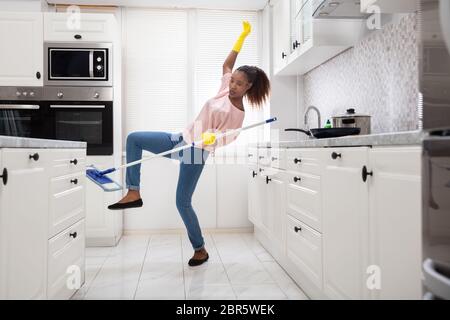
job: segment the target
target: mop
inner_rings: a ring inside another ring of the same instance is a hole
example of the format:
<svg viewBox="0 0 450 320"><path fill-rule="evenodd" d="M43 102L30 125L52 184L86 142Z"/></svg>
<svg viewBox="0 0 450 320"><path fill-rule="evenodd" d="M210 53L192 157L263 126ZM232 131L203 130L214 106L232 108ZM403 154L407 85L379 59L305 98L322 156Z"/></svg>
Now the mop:
<svg viewBox="0 0 450 320"><path fill-rule="evenodd" d="M202 134L202 139L183 146L166 151L161 153L155 154L149 157L116 167L111 168L101 171L94 166L93 165L87 166L86 176L105 191L114 191L121 190L122 186L105 175L114 172L118 170L133 166L148 160L160 157L186 149L202 144L209 145L213 144L216 140L226 136L250 129L276 121L277 117L275 117L251 125L236 129L227 131L228 132L217 134L206 132Z"/></svg>

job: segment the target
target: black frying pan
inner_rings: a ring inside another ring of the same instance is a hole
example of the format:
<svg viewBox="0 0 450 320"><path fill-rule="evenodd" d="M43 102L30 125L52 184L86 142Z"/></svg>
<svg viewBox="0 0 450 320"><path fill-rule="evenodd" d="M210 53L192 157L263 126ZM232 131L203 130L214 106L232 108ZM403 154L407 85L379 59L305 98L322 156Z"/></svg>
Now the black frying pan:
<svg viewBox="0 0 450 320"><path fill-rule="evenodd" d="M345 136L352 135L357 135L359 134L361 130L360 128L348 127L344 127L340 128L318 128L307 130L292 128L285 129L285 131L293 131L305 133L306 135L311 136L318 139L325 138L332 138Z"/></svg>

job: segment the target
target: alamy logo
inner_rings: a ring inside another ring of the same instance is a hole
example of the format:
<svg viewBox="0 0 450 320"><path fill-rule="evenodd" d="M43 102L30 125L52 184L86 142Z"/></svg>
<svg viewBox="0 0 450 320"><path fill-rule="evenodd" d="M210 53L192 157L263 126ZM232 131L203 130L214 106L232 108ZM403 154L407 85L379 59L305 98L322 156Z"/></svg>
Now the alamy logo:
<svg viewBox="0 0 450 320"><path fill-rule="evenodd" d="M79 266L77 265L70 265L66 270L66 274L70 275L68 276L66 281L66 285L69 290L78 290L81 286L81 270Z"/></svg>
<svg viewBox="0 0 450 320"><path fill-rule="evenodd" d="M367 8L366 12L370 14L372 14L367 20L367 28L370 30L377 30L381 29L381 11L380 7L375 5L372 5Z"/></svg>
<svg viewBox="0 0 450 320"><path fill-rule="evenodd" d="M366 282L366 285L369 290L380 290L381 288L381 269L379 266L375 265L371 265L367 267L366 273L369 274L369 275Z"/></svg>
<svg viewBox="0 0 450 320"><path fill-rule="evenodd" d="M68 17L67 18L66 25L69 30L79 30L81 27L81 22L80 11L81 11L79 7L75 5L72 5L67 8L66 12Z"/></svg>

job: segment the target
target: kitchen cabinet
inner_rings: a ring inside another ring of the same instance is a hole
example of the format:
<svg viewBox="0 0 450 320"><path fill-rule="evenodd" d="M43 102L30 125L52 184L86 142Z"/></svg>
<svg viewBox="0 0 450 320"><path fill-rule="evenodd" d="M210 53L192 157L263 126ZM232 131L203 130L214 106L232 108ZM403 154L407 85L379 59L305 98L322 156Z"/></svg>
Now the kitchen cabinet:
<svg viewBox="0 0 450 320"><path fill-rule="evenodd" d="M290 6L290 0L277 0L273 5L273 35L272 33L273 41L273 71L275 74L284 67L287 63L288 57L291 51L290 48L290 23L291 19Z"/></svg>
<svg viewBox="0 0 450 320"><path fill-rule="evenodd" d="M281 13L283 9L280 4L276 3L273 7L273 15L274 33L279 35L274 40L274 74L282 76L302 75L306 73L354 45L368 33L365 19L338 19L314 18L313 14L316 2L312 0L291 0L291 5L293 9L290 14L286 15ZM282 21L288 21L289 28L283 26ZM280 52L289 52L282 56L284 60L280 60ZM287 33L289 39L287 45L284 37ZM278 25L278 29L274 30L276 25Z"/></svg>
<svg viewBox="0 0 450 320"><path fill-rule="evenodd" d="M279 150L282 165L273 166L270 148L258 148L258 161L251 163L249 181L249 219L255 224L255 235L266 248L310 297L338 299L420 299L421 251L421 146L397 146L392 147L291 148ZM279 242L274 221L282 222L281 248L272 245ZM272 179L265 189L264 178L256 179L255 175L264 175ZM270 185L275 179L278 183Z"/></svg>
<svg viewBox="0 0 450 320"><path fill-rule="evenodd" d="M8 177L0 183L0 299L45 299L47 292L47 279L46 275L48 230L48 180L45 166L48 160L47 152L40 149L6 149L0 149L2 160L1 172Z"/></svg>
<svg viewBox="0 0 450 320"><path fill-rule="evenodd" d="M76 14L48 12L44 14L44 40L47 41L75 42L73 41L113 42L117 36L115 17L111 14L104 14L90 13L88 14L80 13L78 17Z"/></svg>
<svg viewBox="0 0 450 320"><path fill-rule="evenodd" d="M368 231L369 227L368 214L368 185L361 180L361 170L368 161L368 147L359 147L357 148L331 148L327 150L328 155L323 174L323 227L324 291L327 296L334 299L363 299L368 297L365 285L365 277L368 264L368 242L369 238Z"/></svg>
<svg viewBox="0 0 450 320"><path fill-rule="evenodd" d="M78 285L82 284L84 280L84 218L85 214L84 203L85 166L82 159L86 157L86 149L46 149L2 148L0 152L2 177L0 187L0 299L67 299L79 288L66 286L66 281L69 277L68 268L77 268ZM80 161L77 166L74 162L74 154Z"/></svg>
<svg viewBox="0 0 450 320"><path fill-rule="evenodd" d="M43 22L42 13L36 12L0 12L0 41L1 45L0 56L0 86L43 86Z"/></svg>
<svg viewBox="0 0 450 320"><path fill-rule="evenodd" d="M421 147L413 147L396 148L390 147L372 148L369 153L369 161L368 172L373 175L367 176L366 182L369 186L370 264L380 270L379 279L373 278L371 294L374 299L421 299L421 204Z"/></svg>
<svg viewBox="0 0 450 320"><path fill-rule="evenodd" d="M417 11L417 2L412 0L394 0L396 1L388 0L361 0L361 12L373 12L371 9L372 6L377 6L381 13L387 13L391 14L398 13L409 13Z"/></svg>

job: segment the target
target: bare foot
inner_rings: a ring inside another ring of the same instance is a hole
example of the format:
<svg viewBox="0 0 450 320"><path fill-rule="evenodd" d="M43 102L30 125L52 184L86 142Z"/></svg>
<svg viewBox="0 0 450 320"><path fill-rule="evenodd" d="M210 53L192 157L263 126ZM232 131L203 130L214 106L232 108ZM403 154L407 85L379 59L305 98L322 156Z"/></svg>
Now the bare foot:
<svg viewBox="0 0 450 320"><path fill-rule="evenodd" d="M125 203L135 201L141 199L141 198L140 194L138 190L128 190L128 193L118 202L121 203Z"/></svg>

